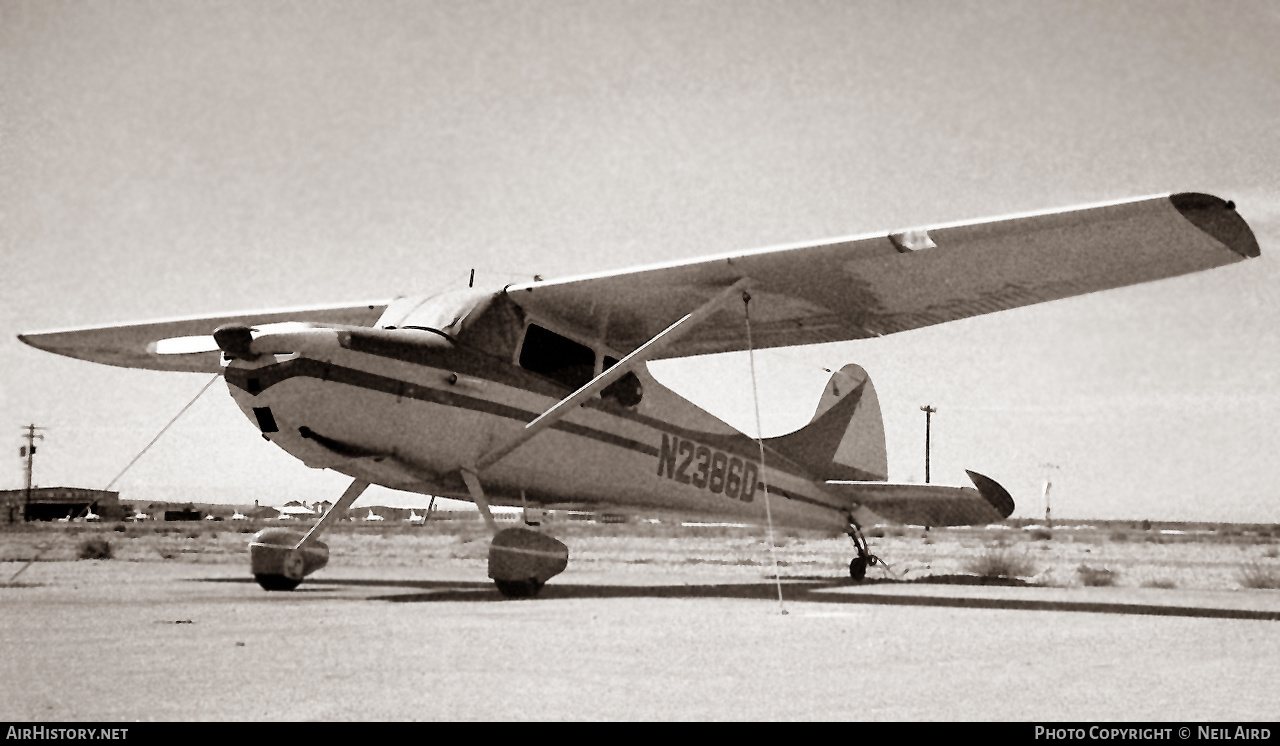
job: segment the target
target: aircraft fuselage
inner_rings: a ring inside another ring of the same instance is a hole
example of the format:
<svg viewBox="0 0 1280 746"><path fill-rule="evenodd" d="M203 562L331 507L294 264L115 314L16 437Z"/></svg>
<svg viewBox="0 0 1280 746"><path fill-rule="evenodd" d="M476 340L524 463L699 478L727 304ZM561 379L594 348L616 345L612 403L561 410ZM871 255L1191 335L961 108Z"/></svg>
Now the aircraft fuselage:
<svg viewBox="0 0 1280 746"><path fill-rule="evenodd" d="M267 438L312 468L327 468L395 489L468 499L459 473L491 448L513 437L528 423L572 390L511 363L455 346L438 332L369 330L320 334L300 352L231 361L224 374L234 400ZM718 516L745 522L764 522L766 483L775 523L841 531L848 526L847 514L806 476L768 463L761 469L759 444L656 382L642 367L635 372L644 391L641 403L629 407L598 396L485 471L484 484L492 504L520 505L522 491L529 502L541 504L613 504Z"/></svg>

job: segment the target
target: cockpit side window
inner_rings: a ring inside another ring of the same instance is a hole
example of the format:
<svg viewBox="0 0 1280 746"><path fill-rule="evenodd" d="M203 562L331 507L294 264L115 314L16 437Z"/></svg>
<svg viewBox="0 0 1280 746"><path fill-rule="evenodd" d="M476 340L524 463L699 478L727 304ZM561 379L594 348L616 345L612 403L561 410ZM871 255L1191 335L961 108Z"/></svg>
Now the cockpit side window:
<svg viewBox="0 0 1280 746"><path fill-rule="evenodd" d="M633 407L639 404L643 397L643 387L641 381L634 372L629 371L611 385L601 390L600 395L602 399L610 399L625 407ZM620 361L612 356L605 356L602 361L604 370L611 368Z"/></svg>
<svg viewBox="0 0 1280 746"><path fill-rule="evenodd" d="M543 375L573 389L580 388L593 378L595 354L592 349L535 324L529 324L521 350L519 364L526 369Z"/></svg>
<svg viewBox="0 0 1280 746"><path fill-rule="evenodd" d="M492 297L488 303L477 307L466 318L463 323L463 329L459 336L459 342L463 345L502 359L505 363L510 363L519 345L524 325L523 313L503 292Z"/></svg>

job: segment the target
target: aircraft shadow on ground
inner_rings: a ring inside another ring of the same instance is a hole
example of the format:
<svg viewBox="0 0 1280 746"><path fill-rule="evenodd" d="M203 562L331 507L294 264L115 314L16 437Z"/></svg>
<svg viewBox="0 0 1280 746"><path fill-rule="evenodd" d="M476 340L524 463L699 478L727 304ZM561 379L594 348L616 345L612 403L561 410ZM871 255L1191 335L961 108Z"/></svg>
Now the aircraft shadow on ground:
<svg viewBox="0 0 1280 746"><path fill-rule="evenodd" d="M817 603L843 605L909 606L1030 611L1048 611L1280 621L1280 611L1080 601L903 594L836 590L875 585L917 586L935 584L990 585L958 577L945 576L922 581L870 580L857 584L845 579L802 577L786 578L783 583L783 597L787 603ZM545 586L533 602L569 599L654 598L701 598L777 600L777 587L771 580L752 583L673 585L609 585L552 583ZM412 589L420 592L367 596L367 600L398 603L477 602L517 602L503 597L491 582L335 579L311 579L293 593L309 588L312 592L343 587L392 587ZM252 578L236 579L218 578L206 582L254 583ZM1005 582L997 585L1027 585L1019 582Z"/></svg>

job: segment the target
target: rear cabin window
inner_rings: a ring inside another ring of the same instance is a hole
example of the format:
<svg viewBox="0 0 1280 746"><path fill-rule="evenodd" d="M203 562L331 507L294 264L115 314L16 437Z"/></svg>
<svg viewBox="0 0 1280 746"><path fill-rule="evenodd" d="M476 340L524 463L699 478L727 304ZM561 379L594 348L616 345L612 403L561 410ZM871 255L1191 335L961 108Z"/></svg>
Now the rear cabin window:
<svg viewBox="0 0 1280 746"><path fill-rule="evenodd" d="M633 372L629 371L609 386L604 388L600 393L601 399L612 399L622 406L627 407L634 407L641 402L643 395L643 387L637 375ZM608 370L620 362L617 358L606 355L603 359L603 370Z"/></svg>
<svg viewBox="0 0 1280 746"><path fill-rule="evenodd" d="M594 376L595 353L592 349L534 324L529 324L520 355L520 365L526 369L541 374L570 388L577 389L589 382Z"/></svg>

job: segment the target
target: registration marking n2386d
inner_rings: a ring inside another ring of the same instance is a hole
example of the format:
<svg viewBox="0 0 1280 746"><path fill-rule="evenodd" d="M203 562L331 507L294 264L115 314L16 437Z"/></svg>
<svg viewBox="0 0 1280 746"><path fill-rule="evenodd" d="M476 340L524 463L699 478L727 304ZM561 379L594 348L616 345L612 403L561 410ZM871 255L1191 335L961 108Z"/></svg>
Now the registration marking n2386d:
<svg viewBox="0 0 1280 746"><path fill-rule="evenodd" d="M757 464L695 442L664 433L659 458L657 474L691 486L745 502L752 502L758 483L759 469Z"/></svg>

